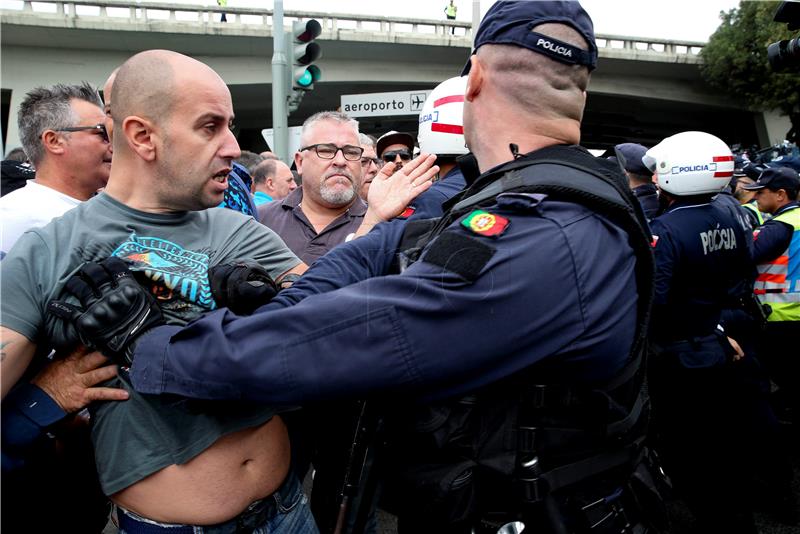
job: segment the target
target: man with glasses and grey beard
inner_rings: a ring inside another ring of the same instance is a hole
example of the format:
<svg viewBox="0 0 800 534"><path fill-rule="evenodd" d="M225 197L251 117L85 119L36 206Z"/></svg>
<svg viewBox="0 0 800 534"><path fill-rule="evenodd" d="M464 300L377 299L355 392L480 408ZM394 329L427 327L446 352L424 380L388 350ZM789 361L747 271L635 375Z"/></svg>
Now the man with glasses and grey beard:
<svg viewBox="0 0 800 534"><path fill-rule="evenodd" d="M319 112L305 121L301 134L300 149L295 155L296 168L303 178L301 186L287 196L283 201L269 203L259 210L259 220L278 234L301 260L309 265L336 245L344 242L348 235L356 232L363 221L367 210L366 204L358 197L356 190L361 181L361 158L362 154L357 123L345 115L335 112Z"/></svg>
<svg viewBox="0 0 800 534"><path fill-rule="evenodd" d="M364 233L377 224L400 214L410 200L426 190L431 184L428 170L434 161L433 157L421 157L405 165L402 172L408 180L387 180L395 167L388 164L374 177L369 209L357 192L362 180L362 157L364 152L359 139L358 122L339 112L325 111L313 115L306 120L302 127L299 150L294 156L297 169L302 177L302 184L282 201L266 204L259 212L259 221L276 232L302 261L308 266L335 246ZM413 187L413 196L408 196L406 187L410 183Z"/></svg>
<svg viewBox="0 0 800 534"><path fill-rule="evenodd" d="M4 257L23 232L32 227L40 227L91 197L107 183L110 171L112 150L105 127L103 105L95 88L85 82L79 85L56 85L50 88L38 87L29 92L19 107L18 123L21 140L25 151L36 170L35 179L29 181L26 186L5 196L0 199L0 218L3 228L0 244L0 258Z"/></svg>

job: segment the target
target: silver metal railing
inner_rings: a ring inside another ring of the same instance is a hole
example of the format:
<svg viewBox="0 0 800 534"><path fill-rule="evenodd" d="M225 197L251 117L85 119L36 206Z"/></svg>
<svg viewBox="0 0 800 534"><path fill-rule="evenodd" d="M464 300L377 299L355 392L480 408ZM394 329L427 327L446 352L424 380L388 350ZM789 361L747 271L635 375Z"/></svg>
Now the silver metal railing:
<svg viewBox="0 0 800 534"><path fill-rule="evenodd" d="M81 22L129 22L137 25L157 22L183 24L192 23L206 26L215 33L223 32L235 35L241 31L262 28L272 35L272 10L259 8L227 7L177 4L166 2L143 2L128 0L44 0L38 1L4 0L4 6L0 11L3 20L15 16L69 19L78 28ZM472 40L471 23L454 21L308 11L286 11L284 17L290 25L292 20L314 18L321 21L324 39L347 39L349 32L373 32L377 41L390 42L398 35L427 35L445 45L470 47ZM597 44L602 54L638 57L647 56L683 56L692 61L706 43L691 41L684 41L613 35L597 35ZM221 13L226 13L228 23L219 21Z"/></svg>

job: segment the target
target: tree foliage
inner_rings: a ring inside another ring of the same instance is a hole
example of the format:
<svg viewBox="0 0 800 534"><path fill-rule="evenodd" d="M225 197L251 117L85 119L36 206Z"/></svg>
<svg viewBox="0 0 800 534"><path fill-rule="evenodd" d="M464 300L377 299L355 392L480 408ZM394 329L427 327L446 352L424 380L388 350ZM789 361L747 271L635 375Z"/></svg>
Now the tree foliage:
<svg viewBox="0 0 800 534"><path fill-rule="evenodd" d="M753 110L777 109L788 115L796 115L800 109L800 68L779 72L773 71L767 59L767 46L774 42L795 37L787 28L786 23L772 22L779 1L741 1L738 8L719 13L722 22L701 52L704 62L701 68L703 76L710 85L745 101Z"/></svg>

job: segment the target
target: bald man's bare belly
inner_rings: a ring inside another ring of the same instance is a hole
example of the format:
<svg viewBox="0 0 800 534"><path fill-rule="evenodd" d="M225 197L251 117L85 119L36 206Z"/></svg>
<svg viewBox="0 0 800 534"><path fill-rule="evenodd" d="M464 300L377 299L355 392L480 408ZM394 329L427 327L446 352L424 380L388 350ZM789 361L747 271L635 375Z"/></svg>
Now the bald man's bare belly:
<svg viewBox="0 0 800 534"><path fill-rule="evenodd" d="M288 434L280 417L276 416L265 424L236 432L220 438L209 448L185 464L169 466L110 497L116 504L141 516L164 523L207 525L227 521L242 512L249 504L274 492L281 484L288 473L290 454Z"/></svg>

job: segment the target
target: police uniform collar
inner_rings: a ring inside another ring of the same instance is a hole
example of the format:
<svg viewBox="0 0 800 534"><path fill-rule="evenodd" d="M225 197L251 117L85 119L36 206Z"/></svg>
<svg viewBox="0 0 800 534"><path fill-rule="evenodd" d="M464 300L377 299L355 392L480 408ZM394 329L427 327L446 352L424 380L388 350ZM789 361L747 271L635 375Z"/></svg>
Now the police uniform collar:
<svg viewBox="0 0 800 534"><path fill-rule="evenodd" d="M666 211L667 212L680 208L690 206L695 206L709 204L716 195L712 194L704 194L700 195L696 195L676 197L672 197L674 200L668 207Z"/></svg>
<svg viewBox="0 0 800 534"><path fill-rule="evenodd" d="M647 183L634 187L632 190L635 196L649 195L650 194L657 193L657 187L651 183Z"/></svg>
<svg viewBox="0 0 800 534"><path fill-rule="evenodd" d="M773 217L778 215L786 211L788 211L792 209L800 208L800 201L792 201L779 208L773 215Z"/></svg>
<svg viewBox="0 0 800 534"><path fill-rule="evenodd" d="M508 171L525 166L537 160L550 158L557 159L564 159L564 150L571 150L594 157L585 149L577 145L552 145L523 154L519 154L515 158L500 164L473 178L474 174L467 174L475 169L462 167L462 159L458 157L459 165L464 175L467 186L463 191L442 204L444 209L448 210L464 199L476 194L504 176Z"/></svg>
<svg viewBox="0 0 800 534"><path fill-rule="evenodd" d="M462 174L468 187L471 186L480 175L479 167L476 159L473 153L469 152L469 153L456 157L456 163Z"/></svg>
<svg viewBox="0 0 800 534"><path fill-rule="evenodd" d="M589 154L584 148L577 145L552 145L547 147L541 148L524 154L520 154L513 159L498 165L490 169L478 177L473 185L477 188L481 188L496 180L508 171L510 168L518 166L520 162L526 162L549 157L554 153L559 154L565 149L570 149Z"/></svg>

